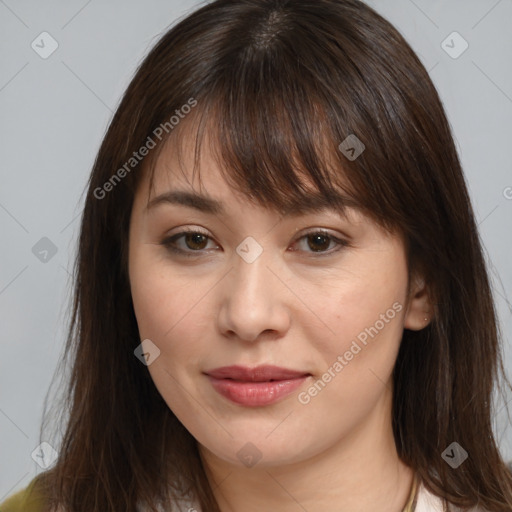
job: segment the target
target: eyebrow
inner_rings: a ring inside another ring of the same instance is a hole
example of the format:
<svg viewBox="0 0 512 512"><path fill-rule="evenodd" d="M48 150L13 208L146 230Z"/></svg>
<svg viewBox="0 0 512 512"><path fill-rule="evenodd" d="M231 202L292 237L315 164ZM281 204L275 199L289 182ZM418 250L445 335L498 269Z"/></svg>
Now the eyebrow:
<svg viewBox="0 0 512 512"><path fill-rule="evenodd" d="M222 202L203 194L181 190L173 190L161 194L149 201L145 209L147 211L163 204L174 204L188 207L207 214L216 215L225 215L226 211ZM348 207L358 208L354 200L345 196L339 196L341 205L337 208L324 197L312 195L305 198L303 202L293 205L286 210L286 214L292 216L298 216L310 213L317 213L329 210L337 212L342 212Z"/></svg>

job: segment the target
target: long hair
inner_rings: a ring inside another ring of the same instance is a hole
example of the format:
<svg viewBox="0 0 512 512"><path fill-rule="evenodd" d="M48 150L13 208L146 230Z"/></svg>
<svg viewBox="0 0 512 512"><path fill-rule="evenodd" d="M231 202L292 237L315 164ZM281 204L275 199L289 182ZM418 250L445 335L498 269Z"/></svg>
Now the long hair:
<svg viewBox="0 0 512 512"><path fill-rule="evenodd" d="M38 485L52 506L79 512L135 511L142 505L153 511L184 496L194 496L204 511L219 511L194 439L161 398L146 368L133 354L140 340L131 297L127 266L129 221L135 192L144 173L153 173L156 159L166 141L178 142L193 129L198 151L207 132L230 184L261 205L286 212L314 192L330 205L340 205L348 196L379 224L404 236L410 271L423 275L435 308L432 324L419 331L405 330L393 374L393 430L399 457L418 473L428 489L448 502L463 507L478 505L497 512L512 509L512 479L499 453L492 427L494 390L504 375L496 316L480 240L457 152L440 98L426 70L397 29L359 0L217 0L201 7L167 31L139 66L115 113L100 148L88 182L74 273L74 297L64 361L71 373L63 407L67 416L56 466L39 476ZM468 459L455 470L446 463L441 454L454 441L468 453ZM366 149L356 158L342 145L348 140ZM145 158L138 160L143 146L149 149ZM314 183L314 191L303 183Z"/></svg>

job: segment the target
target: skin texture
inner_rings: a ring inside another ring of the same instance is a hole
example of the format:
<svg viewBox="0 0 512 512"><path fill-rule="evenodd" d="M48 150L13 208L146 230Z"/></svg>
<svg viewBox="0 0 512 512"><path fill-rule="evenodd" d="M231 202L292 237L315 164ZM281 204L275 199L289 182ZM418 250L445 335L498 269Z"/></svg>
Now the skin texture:
<svg viewBox="0 0 512 512"><path fill-rule="evenodd" d="M377 502L381 511L400 511L408 499L413 473L397 456L391 425L392 371L404 328L421 329L428 324L428 300L421 278L414 278L409 289L406 257L401 237L389 234L355 208L348 211L346 216L330 211L287 218L253 203L230 188L221 175L217 161L204 149L200 163L202 187L192 172L192 147L185 146L182 169L170 144L158 158L151 198L173 189L203 192L224 203L225 215L210 215L184 206L165 203L146 210L149 189L146 175L135 196L130 226L129 272L131 289L141 340L150 339L161 353L147 369L166 403L197 441L215 494L222 511L250 512L263 510L298 511L374 511ZM270 364L311 373L302 387L275 404L250 408L232 403L214 390L203 371L231 364L250 366ZM374 325L395 304L395 313L366 345L359 343L361 350L306 404L298 398L346 353L362 331ZM161 242L185 228L198 229L210 238L175 240L175 245L192 254L192 258L174 254ZM235 250L250 235L264 250L252 263L247 263ZM322 228L348 244L340 247L328 238L318 241L303 235ZM237 454L241 449L262 457L255 465L247 468Z"/></svg>

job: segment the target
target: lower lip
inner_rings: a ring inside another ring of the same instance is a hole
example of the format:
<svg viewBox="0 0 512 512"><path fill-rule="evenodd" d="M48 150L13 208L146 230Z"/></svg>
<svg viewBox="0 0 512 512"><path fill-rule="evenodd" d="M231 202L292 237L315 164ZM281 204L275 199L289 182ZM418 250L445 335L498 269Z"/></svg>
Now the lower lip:
<svg viewBox="0 0 512 512"><path fill-rule="evenodd" d="M304 383L308 376L305 376L292 379L260 382L237 381L229 379L220 379L208 376L213 388L220 394L233 402L241 405L254 407L268 405L276 402L282 399L294 391Z"/></svg>

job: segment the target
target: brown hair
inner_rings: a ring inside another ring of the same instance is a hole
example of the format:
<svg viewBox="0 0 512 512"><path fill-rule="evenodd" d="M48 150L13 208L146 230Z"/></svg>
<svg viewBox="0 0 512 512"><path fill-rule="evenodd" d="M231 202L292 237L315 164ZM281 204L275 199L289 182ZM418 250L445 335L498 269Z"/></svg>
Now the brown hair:
<svg viewBox="0 0 512 512"><path fill-rule="evenodd" d="M326 204L344 206L347 195L380 224L403 235L408 251L410 272L420 272L428 284L436 315L430 326L420 331L405 330L394 372L393 428L399 457L419 474L429 490L462 508L478 504L494 512L512 509L512 479L499 453L491 425L493 391L503 370L495 312L478 233L460 164L441 101L423 65L396 29L369 7L357 0L217 0L198 9L170 29L144 59L123 97L103 141L89 180L76 263L74 301L65 353L70 360L70 381L65 399L66 425L56 466L40 476L38 483L51 503L70 511L134 511L140 503L152 510L185 494L195 497L204 511L219 511L194 440L165 403L133 350L141 343L131 299L127 267L128 228L133 199L143 172L152 172L163 142L172 135L177 141L196 118L198 144L208 128L229 183L262 205L285 211L315 192ZM156 130L192 99L198 103L193 114L156 141ZM455 440L470 456L458 469L451 469L440 454ZM337 148L352 133L365 144L366 150L353 161ZM149 139L158 143L141 165L128 170L126 163ZM306 189L304 177L316 186L316 190Z"/></svg>

